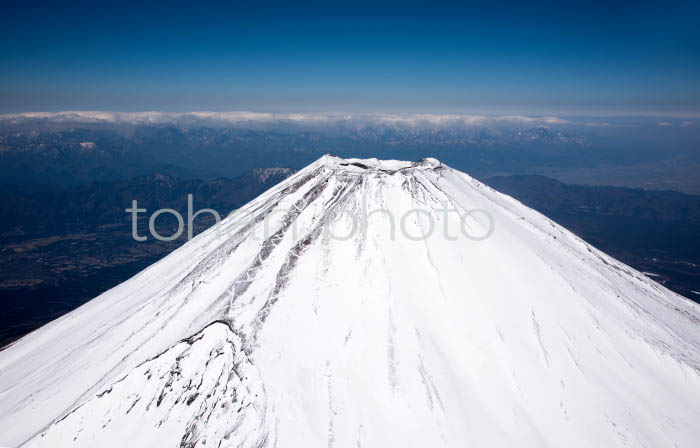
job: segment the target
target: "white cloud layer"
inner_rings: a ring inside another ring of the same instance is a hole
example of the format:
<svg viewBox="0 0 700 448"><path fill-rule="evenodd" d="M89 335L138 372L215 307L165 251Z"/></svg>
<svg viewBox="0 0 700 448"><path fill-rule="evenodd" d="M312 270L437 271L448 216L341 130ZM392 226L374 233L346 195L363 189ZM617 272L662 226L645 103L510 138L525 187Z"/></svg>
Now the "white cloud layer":
<svg viewBox="0 0 700 448"><path fill-rule="evenodd" d="M378 124L413 127L429 126L433 127L476 126L485 126L497 124L558 125L571 123L567 120L556 116L495 115L457 114L401 114L367 113L354 114L342 113L268 113L241 111L221 112L199 111L184 113L174 113L155 111L133 112L77 111L64 111L60 112L34 112L0 115L0 120L17 122L35 120L62 123L96 123L154 124L183 123L201 121L214 122L223 124L242 125L249 123L334 124L350 123L357 124Z"/></svg>

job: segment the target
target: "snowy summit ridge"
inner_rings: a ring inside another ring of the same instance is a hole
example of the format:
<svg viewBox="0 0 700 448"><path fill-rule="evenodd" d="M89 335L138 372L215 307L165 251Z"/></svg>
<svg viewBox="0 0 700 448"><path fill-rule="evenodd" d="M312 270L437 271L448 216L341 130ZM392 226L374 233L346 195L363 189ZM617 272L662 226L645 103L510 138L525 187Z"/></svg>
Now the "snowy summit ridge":
<svg viewBox="0 0 700 448"><path fill-rule="evenodd" d="M0 445L36 447L86 446L203 447L582 446L696 446L700 438L700 308L591 246L537 212L432 158L414 162L351 159L323 156L138 275L0 351Z"/></svg>

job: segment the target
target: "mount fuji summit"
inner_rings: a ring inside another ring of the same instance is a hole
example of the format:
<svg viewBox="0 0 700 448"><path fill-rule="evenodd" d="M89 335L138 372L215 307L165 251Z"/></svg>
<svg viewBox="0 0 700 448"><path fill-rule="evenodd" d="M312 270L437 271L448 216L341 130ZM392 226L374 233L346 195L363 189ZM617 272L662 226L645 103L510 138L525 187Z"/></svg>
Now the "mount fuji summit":
<svg viewBox="0 0 700 448"><path fill-rule="evenodd" d="M348 159L325 156L273 188L134 277L0 351L0 447L307 447L700 447L700 307L605 254L537 212L432 158L414 162Z"/></svg>

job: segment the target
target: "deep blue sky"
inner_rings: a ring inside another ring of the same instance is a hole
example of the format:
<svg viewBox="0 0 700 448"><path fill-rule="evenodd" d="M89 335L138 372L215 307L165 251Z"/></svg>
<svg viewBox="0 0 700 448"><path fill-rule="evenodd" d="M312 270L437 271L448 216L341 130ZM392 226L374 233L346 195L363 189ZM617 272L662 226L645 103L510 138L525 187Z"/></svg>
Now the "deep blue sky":
<svg viewBox="0 0 700 448"><path fill-rule="evenodd" d="M700 112L700 1L657 5L643 2L586 2L582 4L499 2L449 4L440 2L383 4L346 2L344 6L331 6L332 2L257 6L250 1L215 5L193 2L155 6L122 2L112 5L59 3L43 6L16 3L3 5L0 20L0 112L77 109L190 111L195 110L448 112L596 114L696 114Z"/></svg>

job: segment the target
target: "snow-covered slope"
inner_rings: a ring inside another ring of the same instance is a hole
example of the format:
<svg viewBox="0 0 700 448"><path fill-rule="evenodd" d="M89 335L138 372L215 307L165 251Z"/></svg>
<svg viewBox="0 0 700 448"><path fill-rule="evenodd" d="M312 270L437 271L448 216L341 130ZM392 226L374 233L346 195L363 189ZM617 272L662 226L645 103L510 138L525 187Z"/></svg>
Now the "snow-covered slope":
<svg viewBox="0 0 700 448"><path fill-rule="evenodd" d="M294 175L137 276L0 351L0 445L59 446L305 447L482 446L698 446L700 439L700 308L597 250L533 210L432 159L417 162L345 160L327 156ZM466 237L460 230L460 216L464 217ZM365 227L354 218L367 216Z"/></svg>

